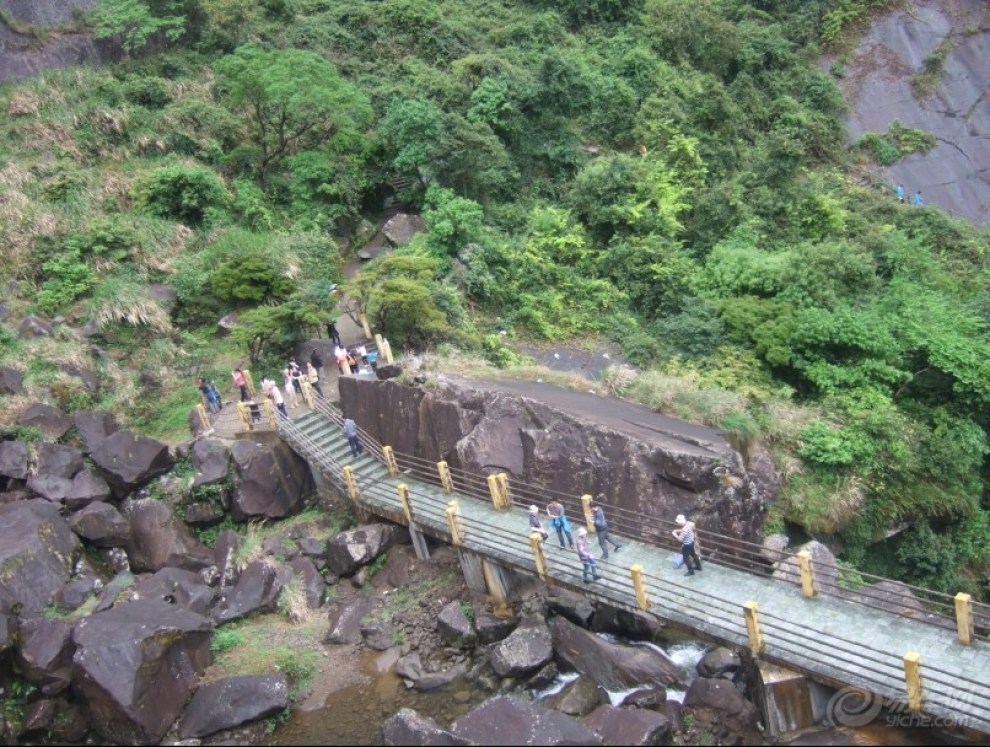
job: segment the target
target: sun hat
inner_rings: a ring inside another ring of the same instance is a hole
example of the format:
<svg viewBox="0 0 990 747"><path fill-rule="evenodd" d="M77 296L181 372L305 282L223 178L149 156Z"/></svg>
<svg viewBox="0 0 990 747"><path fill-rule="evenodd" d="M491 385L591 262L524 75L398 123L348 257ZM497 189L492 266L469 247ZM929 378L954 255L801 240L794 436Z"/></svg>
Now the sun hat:
<svg viewBox="0 0 990 747"><path fill-rule="evenodd" d="M577 534L580 538L581 537L587 536L587 531L586 529L582 527L577 530Z"/></svg>
<svg viewBox="0 0 990 747"><path fill-rule="evenodd" d="M678 525L682 525L686 524L686 520L685 516L682 514L676 517L675 521Z"/></svg>
<svg viewBox="0 0 990 747"><path fill-rule="evenodd" d="M531 505L529 509L530 514L531 513L538 513L539 511L538 507L535 505Z"/></svg>

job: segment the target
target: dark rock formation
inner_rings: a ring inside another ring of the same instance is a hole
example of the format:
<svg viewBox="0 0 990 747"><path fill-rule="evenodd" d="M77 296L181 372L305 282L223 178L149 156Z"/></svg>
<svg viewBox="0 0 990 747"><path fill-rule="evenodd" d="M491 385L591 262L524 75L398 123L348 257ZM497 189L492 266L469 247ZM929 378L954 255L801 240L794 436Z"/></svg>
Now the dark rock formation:
<svg viewBox="0 0 990 747"><path fill-rule="evenodd" d="M82 452L74 447L50 443L41 443L36 446L37 474L42 475L51 475L67 479L71 479L84 468Z"/></svg>
<svg viewBox="0 0 990 747"><path fill-rule="evenodd" d="M213 439L197 439L193 445L190 454L190 460L198 472L193 483L193 489L203 486L226 481L231 457L230 450L223 442Z"/></svg>
<svg viewBox="0 0 990 747"><path fill-rule="evenodd" d="M403 708L382 723L382 736L384 745L396 747L454 747L471 744L466 740L458 737L449 732L442 729L430 718L422 716L412 709Z"/></svg>
<svg viewBox="0 0 990 747"><path fill-rule="evenodd" d="M722 647L717 647L706 652L697 665L697 669L700 676L710 678L729 674L730 676L740 668L742 662L740 656L732 650Z"/></svg>
<svg viewBox="0 0 990 747"><path fill-rule="evenodd" d="M498 696L486 701L455 722L451 729L454 735L477 745L598 745L602 742L596 734L578 721L560 712L542 709L537 705L513 696Z"/></svg>
<svg viewBox="0 0 990 747"><path fill-rule="evenodd" d="M554 587L549 590L547 597L547 606L550 611L563 616L575 624L586 628L590 626L592 618L595 614L595 609L591 601L584 596L563 588Z"/></svg>
<svg viewBox="0 0 990 747"><path fill-rule="evenodd" d="M442 609L437 619L437 626L441 639L448 645L459 648L471 648L477 643L478 637L471 622L467 617L459 601L452 601Z"/></svg>
<svg viewBox="0 0 990 747"><path fill-rule="evenodd" d="M604 745L612 745L649 746L666 744L671 732L671 723L667 718L659 713L647 710L619 708L608 705L602 705L584 719L584 723L601 738Z"/></svg>
<svg viewBox="0 0 990 747"><path fill-rule="evenodd" d="M460 663L441 671L425 673L416 680L412 685L415 690L423 692L435 690L443 688L464 677L467 673L467 664Z"/></svg>
<svg viewBox="0 0 990 747"><path fill-rule="evenodd" d="M195 537L189 529L175 514L169 505L154 499L144 499L131 502L126 513L131 526L131 542L126 546L132 569L136 571L156 571L165 566L170 566L192 570L199 570L213 563L213 553Z"/></svg>
<svg viewBox="0 0 990 747"><path fill-rule="evenodd" d="M660 635L664 625L653 617L640 612L623 609L596 602L595 614L590 627L593 632L607 633L635 640L653 641Z"/></svg>
<svg viewBox="0 0 990 747"><path fill-rule="evenodd" d="M201 738L225 729L230 729L277 713L288 707L288 684L284 674L265 674L230 677L203 685L199 688L183 714L179 729L180 739Z"/></svg>
<svg viewBox="0 0 990 747"><path fill-rule="evenodd" d="M513 619L502 619L485 612L478 612L476 618L475 627L480 643L485 644L495 643L508 637L515 628L517 621Z"/></svg>
<svg viewBox="0 0 990 747"><path fill-rule="evenodd" d="M18 654L18 666L25 679L37 686L44 695L54 695L66 689L71 682L72 659L75 647L72 641L72 624L62 620L33 619L23 622L20 629L20 644Z"/></svg>
<svg viewBox="0 0 990 747"><path fill-rule="evenodd" d="M28 475L28 462L29 454L27 444L17 441L0 441L0 477L8 477L13 479L22 480L26 479Z"/></svg>
<svg viewBox="0 0 990 747"><path fill-rule="evenodd" d="M107 437L92 453L92 458L115 494L121 498L156 477L169 471L174 465L174 460L166 444L143 436L129 430L120 430Z"/></svg>
<svg viewBox="0 0 990 747"><path fill-rule="evenodd" d="M111 492L109 486L103 478L87 470L83 470L73 478L71 488L64 500L65 507L71 510L76 510L84 507L94 501L105 501L111 498Z"/></svg>
<svg viewBox="0 0 990 747"><path fill-rule="evenodd" d="M62 503L71 492L72 488L72 481L64 478L50 475L33 475L27 479L27 486L30 491L39 496L53 503Z"/></svg>
<svg viewBox="0 0 990 747"><path fill-rule="evenodd" d="M625 690L646 684L681 685L685 678L681 669L661 653L651 648L612 643L578 627L561 617L554 617L549 624L557 657L574 669L591 677L598 684L610 691Z"/></svg>
<svg viewBox="0 0 990 747"><path fill-rule="evenodd" d="M234 444L231 453L235 468L231 506L231 514L236 521L245 521L255 517L282 518L298 512L302 507L305 500L315 489L311 472L307 464L281 441L271 445L266 445L246 440L239 440Z"/></svg>
<svg viewBox="0 0 990 747"><path fill-rule="evenodd" d="M414 214L398 213L387 220L381 230L385 236L394 247L407 243L417 234L426 230L426 224L420 216Z"/></svg>
<svg viewBox="0 0 990 747"><path fill-rule="evenodd" d="M666 534L665 523L678 513L690 514L710 530L758 542L766 499L753 488L739 455L717 431L664 416L626 402L535 383L502 381L489 385L441 376L431 389L347 376L338 383L345 412L380 442L432 462L446 460L452 467L474 471L503 470L531 486L546 485L573 495L605 493L610 505L645 516L639 536L650 541Z"/></svg>
<svg viewBox="0 0 990 747"><path fill-rule="evenodd" d="M68 580L76 559L82 548L80 541L59 514L58 507L41 499L0 505L0 609L20 610L24 613L40 613L54 601L58 592Z"/></svg>
<svg viewBox="0 0 990 747"><path fill-rule="evenodd" d="M280 574L277 567L267 562L259 561L248 564L241 573L235 587L214 611L214 618L218 625L240 619L258 611L269 612L275 611L279 595L286 579L286 574Z"/></svg>
<svg viewBox="0 0 990 747"><path fill-rule="evenodd" d="M60 701L48 697L28 704L25 708L20 730L17 735L20 743L29 743L45 738L52 727L59 709Z"/></svg>
<svg viewBox="0 0 990 747"><path fill-rule="evenodd" d="M95 578L89 577L75 578L63 586L56 596L55 603L58 609L63 612L71 612L82 606L98 587L102 588L102 582Z"/></svg>
<svg viewBox="0 0 990 747"><path fill-rule="evenodd" d="M698 678L691 683L684 697L684 705L688 707L701 707L710 708L727 716L737 716L742 714L751 713L755 714L756 709L754 705L745 699L733 683L724 679L718 679Z"/></svg>
<svg viewBox="0 0 990 747"><path fill-rule="evenodd" d="M212 625L209 619L165 602L150 599L128 603L83 619L74 628L73 639L77 647L74 657L74 686L88 705L94 727L105 740L115 744L158 744L179 715L200 676L210 661L210 645Z"/></svg>
<svg viewBox="0 0 990 747"><path fill-rule="evenodd" d="M56 441L63 437L72 425L72 420L59 409L42 403L33 403L23 410L17 417L17 423L21 425L35 427L39 429L49 438Z"/></svg>
<svg viewBox="0 0 990 747"><path fill-rule="evenodd" d="M667 702L667 697L666 688L659 686L651 686L644 689L635 691L624 698L620 705L625 706L655 710L660 710Z"/></svg>
<svg viewBox="0 0 990 747"><path fill-rule="evenodd" d="M324 642L334 644L341 644L356 643L361 640L361 620L372 608L372 603L368 599L352 598L334 602L330 607L328 614L329 622L329 629Z"/></svg>
<svg viewBox="0 0 990 747"><path fill-rule="evenodd" d="M17 335L20 340L33 339L51 336L53 329L52 325L47 321L35 315L29 315L20 322L17 327Z"/></svg>
<svg viewBox="0 0 990 747"><path fill-rule="evenodd" d="M23 376L21 372L14 368L7 366L0 366L0 395L15 395L20 393L23 389Z"/></svg>
<svg viewBox="0 0 990 747"><path fill-rule="evenodd" d="M496 673L503 677L516 677L534 672L550 661L554 654L550 632L545 625L533 623L520 626L492 649L490 656L491 664Z"/></svg>
<svg viewBox="0 0 990 747"><path fill-rule="evenodd" d="M326 554L329 567L334 574L345 577L355 573L360 567L369 563L396 544L404 539L405 529L394 525L370 524L339 533L329 540Z"/></svg>
<svg viewBox="0 0 990 747"><path fill-rule="evenodd" d="M105 440L119 429L113 414L105 411L80 411L74 414L74 422L76 429L83 441L86 453L94 453Z"/></svg>
<svg viewBox="0 0 990 747"><path fill-rule="evenodd" d="M100 382L99 375L95 370L81 366L75 363L67 363L60 365L60 370L67 375L77 378L82 382L84 388L91 394L97 394L100 390Z"/></svg>
<svg viewBox="0 0 990 747"><path fill-rule="evenodd" d="M544 704L548 707L574 717L583 717L608 700L607 695L590 677L582 675L564 687L561 692L547 699Z"/></svg>
<svg viewBox="0 0 990 747"><path fill-rule="evenodd" d="M306 594L307 605L311 608L316 609L322 605L327 586L312 560L307 557L296 557L288 563L294 578L300 579Z"/></svg>
<svg viewBox="0 0 990 747"><path fill-rule="evenodd" d="M213 590L205 584L197 573L177 568L165 567L152 575L140 577L133 588L141 599L154 599L173 604L201 615L206 616L215 596Z"/></svg>
<svg viewBox="0 0 990 747"><path fill-rule="evenodd" d="M363 622L360 627L360 632L366 646L377 651L385 651L395 645L395 631L389 623L379 621Z"/></svg>
<svg viewBox="0 0 990 747"><path fill-rule="evenodd" d="M129 544L131 535L131 526L129 521L124 517L110 504L102 502L93 502L78 512L70 516L68 520L70 527L81 537L100 547L125 547Z"/></svg>

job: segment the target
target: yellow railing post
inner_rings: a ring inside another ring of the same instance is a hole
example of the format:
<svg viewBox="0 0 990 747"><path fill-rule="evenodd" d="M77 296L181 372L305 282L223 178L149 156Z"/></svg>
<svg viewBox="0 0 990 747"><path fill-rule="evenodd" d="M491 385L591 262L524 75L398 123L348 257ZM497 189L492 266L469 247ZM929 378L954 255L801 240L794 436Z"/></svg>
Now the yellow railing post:
<svg viewBox="0 0 990 747"><path fill-rule="evenodd" d="M915 652L910 652L904 655L904 668L908 705L912 712L919 712L922 707L922 685L920 667L921 656Z"/></svg>
<svg viewBox="0 0 990 747"><path fill-rule="evenodd" d="M244 403L238 401L237 406L238 412L241 418L245 430L252 431L253 429L250 412L250 408Z"/></svg>
<svg viewBox="0 0 990 747"><path fill-rule="evenodd" d="M758 656L763 651L763 640L759 625L758 612L759 611L758 604L754 601L749 601L743 604L745 618L751 651L754 655Z"/></svg>
<svg viewBox="0 0 990 747"><path fill-rule="evenodd" d="M411 505L409 499L409 491L408 487L404 482L397 487L400 502L405 516L408 522L412 522L412 518Z"/></svg>
<svg viewBox="0 0 990 747"><path fill-rule="evenodd" d="M393 364L394 362L390 344L387 339L383 338L382 341L383 350L385 358L385 362L388 364Z"/></svg>
<svg viewBox="0 0 990 747"><path fill-rule="evenodd" d="M497 479L500 491L502 507L506 509L512 507L512 499L509 487L508 475L503 472L497 474Z"/></svg>
<svg viewBox="0 0 990 747"><path fill-rule="evenodd" d="M343 376L344 375L349 375L352 373L351 368L346 357L339 362Z"/></svg>
<svg viewBox="0 0 990 747"><path fill-rule="evenodd" d="M440 479L444 492L449 495L453 493L453 483L448 464L444 461L437 462L437 467Z"/></svg>
<svg viewBox="0 0 990 747"><path fill-rule="evenodd" d="M540 578L544 578L547 571L546 559L543 550L543 544L541 534L537 532L533 532L530 536L530 544L533 552L536 570Z"/></svg>
<svg viewBox="0 0 990 747"><path fill-rule="evenodd" d="M253 401L256 392L255 387L251 373L248 369L243 369L242 372L249 394Z"/></svg>
<svg viewBox="0 0 990 747"><path fill-rule="evenodd" d="M804 550L797 554L800 566L800 572L803 597L812 598L816 595L814 580L811 552Z"/></svg>
<svg viewBox="0 0 990 747"><path fill-rule="evenodd" d="M347 486L349 498L356 503L359 501L360 495L357 484L355 479L353 470L351 466L346 466L342 469Z"/></svg>
<svg viewBox="0 0 990 747"><path fill-rule="evenodd" d="M384 362L383 339L382 335L380 333L376 333L374 337L376 348L379 354L379 360Z"/></svg>
<svg viewBox="0 0 990 747"><path fill-rule="evenodd" d="M581 499L582 508L586 523L587 531L593 535L595 532L595 528L593 512L590 506L593 500L592 496L589 494L581 495Z"/></svg>
<svg viewBox="0 0 990 747"><path fill-rule="evenodd" d="M269 424L272 428L277 430L277 417L275 405L267 398L262 401L262 409L267 419Z"/></svg>
<svg viewBox="0 0 990 747"><path fill-rule="evenodd" d="M306 380L304 379L300 382L303 398L309 408L314 409L313 391L311 384Z"/></svg>
<svg viewBox="0 0 990 747"><path fill-rule="evenodd" d="M497 475L493 474L487 477L487 482L493 506L497 509L502 509L501 492Z"/></svg>
<svg viewBox="0 0 990 747"><path fill-rule="evenodd" d="M362 326L364 334L366 339L371 339L372 335L369 323L366 314L362 313L359 316L359 320Z"/></svg>
<svg viewBox="0 0 990 747"><path fill-rule="evenodd" d="M387 446L383 446L383 455L390 477L395 478L398 474L398 468L394 452L391 446L385 445Z"/></svg>
<svg viewBox="0 0 990 747"><path fill-rule="evenodd" d="M209 430L211 426L208 414L205 406L201 403L196 406L196 410L202 426L204 430Z"/></svg>
<svg viewBox="0 0 990 747"><path fill-rule="evenodd" d="M971 645L974 628L974 622L972 614L972 606L971 595L960 592L955 597L955 609L957 626L958 638L961 643L965 645Z"/></svg>
<svg viewBox="0 0 990 747"><path fill-rule="evenodd" d="M446 514L451 535L452 545L463 545L463 531L460 520L460 514L459 505L456 500L451 500L447 505Z"/></svg>
<svg viewBox="0 0 990 747"><path fill-rule="evenodd" d="M649 607L649 601L647 596L643 577L644 569L642 565L636 564L631 567L630 571L637 601L637 603L641 610L648 611Z"/></svg>

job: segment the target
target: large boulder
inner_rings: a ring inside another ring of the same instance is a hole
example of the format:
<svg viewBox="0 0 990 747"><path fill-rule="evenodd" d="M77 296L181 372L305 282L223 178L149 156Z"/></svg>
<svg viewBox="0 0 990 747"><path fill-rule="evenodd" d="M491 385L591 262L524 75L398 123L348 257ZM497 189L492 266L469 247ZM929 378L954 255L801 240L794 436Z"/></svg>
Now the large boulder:
<svg viewBox="0 0 990 747"><path fill-rule="evenodd" d="M478 637L471 622L466 615L460 602L455 600L444 606L437 618L437 626L441 639L448 645L460 648L471 648L477 643Z"/></svg>
<svg viewBox="0 0 990 747"><path fill-rule="evenodd" d="M691 683L684 697L683 705L695 708L701 707L709 708L729 717L755 712L755 706L744 698L738 689L731 681L724 679L697 678Z"/></svg>
<svg viewBox="0 0 990 747"><path fill-rule="evenodd" d="M180 739L192 739L204 737L226 729L230 729L278 713L288 707L288 684L284 674L261 674L229 677L203 685L198 690L183 713L179 728Z"/></svg>
<svg viewBox="0 0 990 747"><path fill-rule="evenodd" d="M0 366L0 395L18 395L23 389L23 374L16 369L8 366Z"/></svg>
<svg viewBox="0 0 990 747"><path fill-rule="evenodd" d="M74 447L50 443L39 443L36 448L37 469L36 473L40 475L51 475L67 479L71 479L82 470L84 465L82 452Z"/></svg>
<svg viewBox="0 0 990 747"><path fill-rule="evenodd" d="M301 510L306 499L315 489L312 474L306 462L281 441L267 445L246 440L238 440L232 447L231 454L234 465L233 493L231 499L231 514L236 521L246 521L253 518L284 518Z"/></svg>
<svg viewBox="0 0 990 747"><path fill-rule="evenodd" d="M814 540L800 546L796 552L808 551L810 553L815 587L816 591L823 594L843 594L838 584L839 571L835 556L825 545L820 542ZM777 563L772 575L774 579L799 586L801 585L800 562L796 556L790 556Z"/></svg>
<svg viewBox="0 0 990 747"><path fill-rule="evenodd" d="M72 426L72 420L59 409L43 403L32 403L17 416L17 424L25 426L36 427L50 439L57 440L61 439Z"/></svg>
<svg viewBox="0 0 990 747"><path fill-rule="evenodd" d="M671 733L672 727L670 720L659 713L653 711L631 708L619 708L609 705L601 705L582 721L601 738L604 745L617 745L644 746L665 745Z"/></svg>
<svg viewBox="0 0 990 747"><path fill-rule="evenodd" d="M501 618L483 611L476 614L475 628L480 643L485 644L494 643L503 640L510 635L517 625L517 620L513 618Z"/></svg>
<svg viewBox="0 0 990 747"><path fill-rule="evenodd" d="M113 414L106 411L80 411L75 413L74 418L75 427L85 446L86 453L94 453L105 440L119 429Z"/></svg>
<svg viewBox="0 0 990 747"><path fill-rule="evenodd" d="M370 600L362 598L351 598L334 602L328 610L329 628L324 642L332 644L350 644L359 642L361 638L361 619L373 609L373 604Z"/></svg>
<svg viewBox="0 0 990 747"><path fill-rule="evenodd" d="M582 675L566 686L562 691L544 701L546 706L575 717L583 717L607 700L607 694L589 677Z"/></svg>
<svg viewBox="0 0 990 747"><path fill-rule="evenodd" d="M590 626L592 619L595 614L595 609L591 601L583 595L560 587L552 587L549 591L547 597L547 605L549 610L554 613L565 617L575 624L586 628Z"/></svg>
<svg viewBox="0 0 990 747"><path fill-rule="evenodd" d="M14 479L23 480L27 478L29 473L28 467L29 453L27 444L17 441L0 441L0 477L6 477Z"/></svg>
<svg viewBox="0 0 990 747"><path fill-rule="evenodd" d="M83 470L73 477L71 489L64 499L65 506L70 510L77 510L95 501L108 501L111 497L111 491L109 486L103 478L88 470Z"/></svg>
<svg viewBox="0 0 990 747"><path fill-rule="evenodd" d="M247 565L240 574L234 588L214 610L214 619L219 625L246 617L256 612L275 612L279 595L287 579L287 573L280 573L276 566L266 561L257 561Z"/></svg>
<svg viewBox="0 0 990 747"><path fill-rule="evenodd" d="M100 547L125 547L130 543L131 535L131 523L108 503L100 502L94 502L69 517L68 522L73 531L82 538L87 540Z"/></svg>
<svg viewBox="0 0 990 747"><path fill-rule="evenodd" d="M156 499L143 499L129 503L126 512L131 528L131 542L126 546L131 566L137 572L149 571L154 572L165 566L177 567L196 571L213 564L213 553L195 537L191 531L175 514L170 506Z"/></svg>
<svg viewBox="0 0 990 747"><path fill-rule="evenodd" d="M593 632L606 633L634 640L641 640L652 641L659 637L664 625L650 615L637 611L623 609L600 603L596 603L595 614L590 627Z"/></svg>
<svg viewBox="0 0 990 747"><path fill-rule="evenodd" d="M44 500L30 500L0 505L0 609L19 610L23 613L41 613L54 602L57 594L68 580L76 560L82 549L80 541L59 514L58 507Z"/></svg>
<svg viewBox="0 0 990 747"><path fill-rule="evenodd" d="M544 624L524 624L514 630L507 638L495 645L490 654L490 660L493 670L502 677L515 677L535 672L550 661L553 657L553 650L550 632Z"/></svg>
<svg viewBox="0 0 990 747"><path fill-rule="evenodd" d="M72 641L72 624L58 619L36 619L23 622L20 629L20 644L18 654L18 666L25 679L34 684L46 695L55 695L68 687L71 681L72 659L75 647Z"/></svg>
<svg viewBox="0 0 990 747"><path fill-rule="evenodd" d="M486 701L455 722L450 730L454 735L476 745L601 745L600 738L578 721L560 712L543 709L530 702L514 696L498 696Z"/></svg>
<svg viewBox="0 0 990 747"><path fill-rule="evenodd" d="M50 475L31 475L27 481L27 488L35 494L53 503L62 503L72 491L72 480Z"/></svg>
<svg viewBox="0 0 990 747"><path fill-rule="evenodd" d="M74 686L88 706L94 727L102 738L113 744L158 744L179 715L210 660L211 621L207 618L163 601L146 599L127 603L82 619L74 628L73 639L77 647L74 657Z"/></svg>
<svg viewBox="0 0 990 747"><path fill-rule="evenodd" d="M413 689L423 692L436 690L446 687L456 681L461 679L467 674L468 668L466 663L460 663L435 672L426 672L413 683Z"/></svg>
<svg viewBox="0 0 990 747"><path fill-rule="evenodd" d="M599 685L610 691L628 690L645 684L681 685L686 681L685 673L672 661L656 649L643 646L633 646L610 642L579 627L561 617L555 617L549 623L557 658L576 670L591 677Z"/></svg>
<svg viewBox="0 0 990 747"><path fill-rule="evenodd" d="M471 744L470 742L442 729L430 718L421 715L409 708L403 708L382 723L382 741L388 747L454 747Z"/></svg>
<svg viewBox="0 0 990 747"><path fill-rule="evenodd" d="M533 382L485 382L440 376L430 388L404 385L401 380L380 381L366 377L344 377L338 384L348 415L380 443L432 463L445 459L451 467L476 472L503 471L522 484L551 486L561 493L573 495L605 493L612 510L643 516L629 531L653 542L672 517L682 512L695 518L702 529L757 543L762 529L766 500L749 478L743 458L717 430L671 418L632 403Z"/></svg>
<svg viewBox="0 0 990 747"><path fill-rule="evenodd" d="M205 584L199 574L178 568L166 567L149 576L142 576L132 588L141 599L157 599L206 616L213 601L214 591Z"/></svg>
<svg viewBox="0 0 990 747"><path fill-rule="evenodd" d="M735 652L724 647L717 647L706 652L697 665L697 669L700 676L710 678L723 676L727 674L731 677L741 666L741 657Z"/></svg>
<svg viewBox="0 0 990 747"><path fill-rule="evenodd" d="M158 476L167 473L175 464L167 444L148 438L129 430L120 430L107 437L91 455L93 460L117 497L122 497Z"/></svg>
<svg viewBox="0 0 990 747"><path fill-rule="evenodd" d="M190 459L197 472L193 485L193 489L203 486L222 482L226 480L231 457L230 450L223 442L215 439L197 439L193 445L190 454Z"/></svg>
<svg viewBox="0 0 990 747"><path fill-rule="evenodd" d="M35 315L30 315L22 319L17 328L17 335L19 339L25 340L51 336L53 332L53 327L49 322Z"/></svg>
<svg viewBox="0 0 990 747"><path fill-rule="evenodd" d="M414 214L398 213L387 220L381 231L393 246L399 246L409 242L414 236L426 230L426 224L420 216Z"/></svg>
<svg viewBox="0 0 990 747"><path fill-rule="evenodd" d="M361 567L371 562L380 555L404 539L404 529L394 525L370 524L339 533L329 540L326 553L329 568L335 575L345 577L353 574Z"/></svg>
<svg viewBox="0 0 990 747"><path fill-rule="evenodd" d="M326 590L325 582L311 559L304 556L293 558L289 563L293 578L299 579L305 593L307 605L311 608L315 609L322 606Z"/></svg>

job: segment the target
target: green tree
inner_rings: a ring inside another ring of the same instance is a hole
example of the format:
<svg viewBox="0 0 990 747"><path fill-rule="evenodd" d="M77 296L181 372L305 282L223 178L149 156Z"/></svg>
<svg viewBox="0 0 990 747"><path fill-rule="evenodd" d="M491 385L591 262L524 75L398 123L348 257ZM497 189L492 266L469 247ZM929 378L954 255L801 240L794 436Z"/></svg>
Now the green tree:
<svg viewBox="0 0 990 747"><path fill-rule="evenodd" d="M317 148L339 134L359 132L371 122L372 112L368 99L356 86L341 78L335 66L315 53L299 50L266 50L256 45L247 45L217 62L218 86L231 107L248 117L251 142L255 149L259 181L265 186L272 170L286 158L304 150Z"/></svg>
<svg viewBox="0 0 990 747"><path fill-rule="evenodd" d="M95 26L94 37L99 40L119 35L126 51L132 55L143 49L150 37L160 32L164 33L167 39L173 41L181 37L185 30L186 17L178 12L182 6L178 1L165 3L164 8L169 15L155 15L146 3L139 0L101 0L93 15Z"/></svg>

